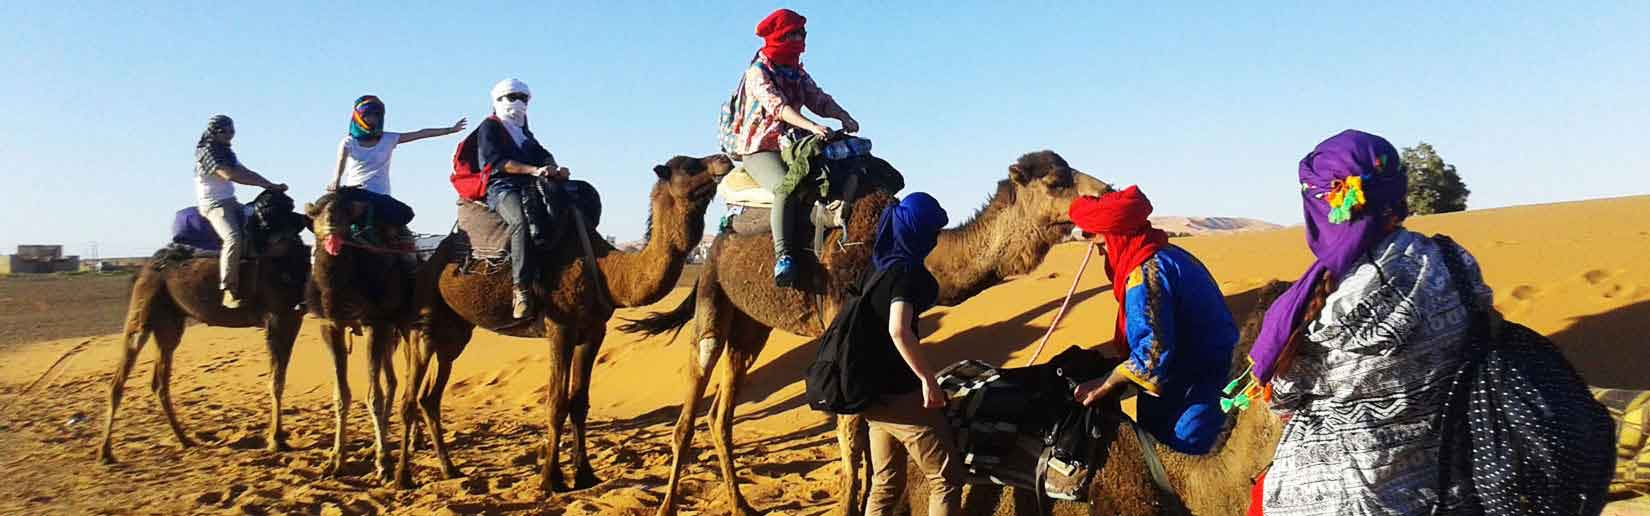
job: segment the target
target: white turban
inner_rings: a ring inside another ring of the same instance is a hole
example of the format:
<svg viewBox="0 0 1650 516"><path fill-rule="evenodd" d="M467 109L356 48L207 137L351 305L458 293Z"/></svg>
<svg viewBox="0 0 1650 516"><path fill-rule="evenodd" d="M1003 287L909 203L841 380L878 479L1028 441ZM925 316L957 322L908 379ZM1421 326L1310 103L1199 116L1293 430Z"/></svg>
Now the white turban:
<svg viewBox="0 0 1650 516"><path fill-rule="evenodd" d="M507 94L518 93L531 97L531 92L527 85L519 80L512 78L503 80L494 85L491 91L491 98L494 115L505 122L504 126L517 145L521 145L525 139L525 135L522 129L527 124L527 103L519 100L507 100L501 98Z"/></svg>
<svg viewBox="0 0 1650 516"><path fill-rule="evenodd" d="M531 92L528 86L523 82L514 78L510 78L498 82L492 87L490 100L496 101L501 97L507 94L514 93L519 93L531 96Z"/></svg>

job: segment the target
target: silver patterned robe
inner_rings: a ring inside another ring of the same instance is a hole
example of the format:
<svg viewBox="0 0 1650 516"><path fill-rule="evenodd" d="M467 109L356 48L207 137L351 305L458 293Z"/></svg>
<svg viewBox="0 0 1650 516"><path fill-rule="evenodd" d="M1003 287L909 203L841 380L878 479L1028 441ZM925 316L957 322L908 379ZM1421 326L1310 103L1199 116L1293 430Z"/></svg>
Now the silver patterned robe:
<svg viewBox="0 0 1650 516"><path fill-rule="evenodd" d="M1437 416L1463 352L1463 340L1468 329L1467 312L1437 244L1423 235L1401 229L1370 250L1341 281L1318 318L1309 325L1290 369L1274 380L1273 410L1288 417L1272 468L1264 480L1264 512L1269 516L1407 515L1428 513L1437 497L1438 463ZM1483 282L1475 259L1463 256L1483 307L1491 304L1491 291Z"/></svg>

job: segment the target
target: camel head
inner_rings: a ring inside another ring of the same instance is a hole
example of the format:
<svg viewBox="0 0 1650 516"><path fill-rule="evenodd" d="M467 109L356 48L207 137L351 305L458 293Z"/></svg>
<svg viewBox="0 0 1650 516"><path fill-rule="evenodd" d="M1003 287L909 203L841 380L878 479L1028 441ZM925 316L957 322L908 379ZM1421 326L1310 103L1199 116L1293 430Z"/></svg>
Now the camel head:
<svg viewBox="0 0 1650 516"><path fill-rule="evenodd" d="M251 204L251 214L246 224L246 240L256 254L264 256L293 256L307 254L307 250L300 234L311 226L309 218L294 211L294 201L284 193L271 190L265 190L255 197Z"/></svg>
<svg viewBox="0 0 1650 516"><path fill-rule="evenodd" d="M653 170L658 179L655 192L662 192L671 200L673 205L691 210L703 211L715 196L718 179L731 171L733 167L732 161L726 155L714 154L701 158L682 156L673 157L664 164L655 166Z"/></svg>
<svg viewBox="0 0 1650 516"><path fill-rule="evenodd" d="M365 201L345 202L341 197L340 192L329 192L313 202L305 204L305 212L312 221L311 228L316 238L317 245L322 249L326 250L328 255L336 256L341 249L341 242L349 237L349 229L355 219L363 215L366 208Z"/></svg>
<svg viewBox="0 0 1650 516"><path fill-rule="evenodd" d="M1045 232L1045 236L1056 241L1067 238L1074 226L1068 214L1069 204L1080 195L1092 196L1111 191L1111 185L1073 168L1059 155L1053 151L1043 150L1023 155L1009 167L1009 180L1000 182L994 202L1008 203L1021 219Z"/></svg>

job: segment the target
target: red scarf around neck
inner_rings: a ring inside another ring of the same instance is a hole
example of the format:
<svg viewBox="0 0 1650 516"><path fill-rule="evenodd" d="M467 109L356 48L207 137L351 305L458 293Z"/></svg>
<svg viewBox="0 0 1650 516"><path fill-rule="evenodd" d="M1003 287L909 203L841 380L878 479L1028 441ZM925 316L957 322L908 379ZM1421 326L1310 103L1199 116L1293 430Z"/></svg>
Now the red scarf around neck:
<svg viewBox="0 0 1650 516"><path fill-rule="evenodd" d="M1101 235L1106 245L1106 272L1112 283L1112 290L1118 306L1114 338L1121 344L1126 345L1126 327L1127 315L1125 307L1128 276L1168 243L1167 233L1152 227L1148 218L1153 209L1151 203L1135 185L1120 192L1111 192L1098 197L1085 196L1074 199L1069 210L1070 218L1086 233Z"/></svg>

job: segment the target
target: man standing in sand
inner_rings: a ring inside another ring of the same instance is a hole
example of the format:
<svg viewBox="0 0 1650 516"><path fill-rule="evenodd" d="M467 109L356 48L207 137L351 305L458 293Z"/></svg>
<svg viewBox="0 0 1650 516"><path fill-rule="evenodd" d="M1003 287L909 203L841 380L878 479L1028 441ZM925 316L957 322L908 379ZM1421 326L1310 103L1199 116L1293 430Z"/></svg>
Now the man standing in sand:
<svg viewBox="0 0 1650 516"><path fill-rule="evenodd" d="M207 127L198 140L195 152L196 164L194 176L199 211L209 222L223 242L219 259L220 271L220 288L223 292L222 305L231 309L240 307L238 287L239 262L242 257L242 240L243 207L235 197L234 182L280 192L288 190L286 185L273 183L240 163L230 144L235 135L233 120L226 115L218 114L210 118Z"/></svg>

